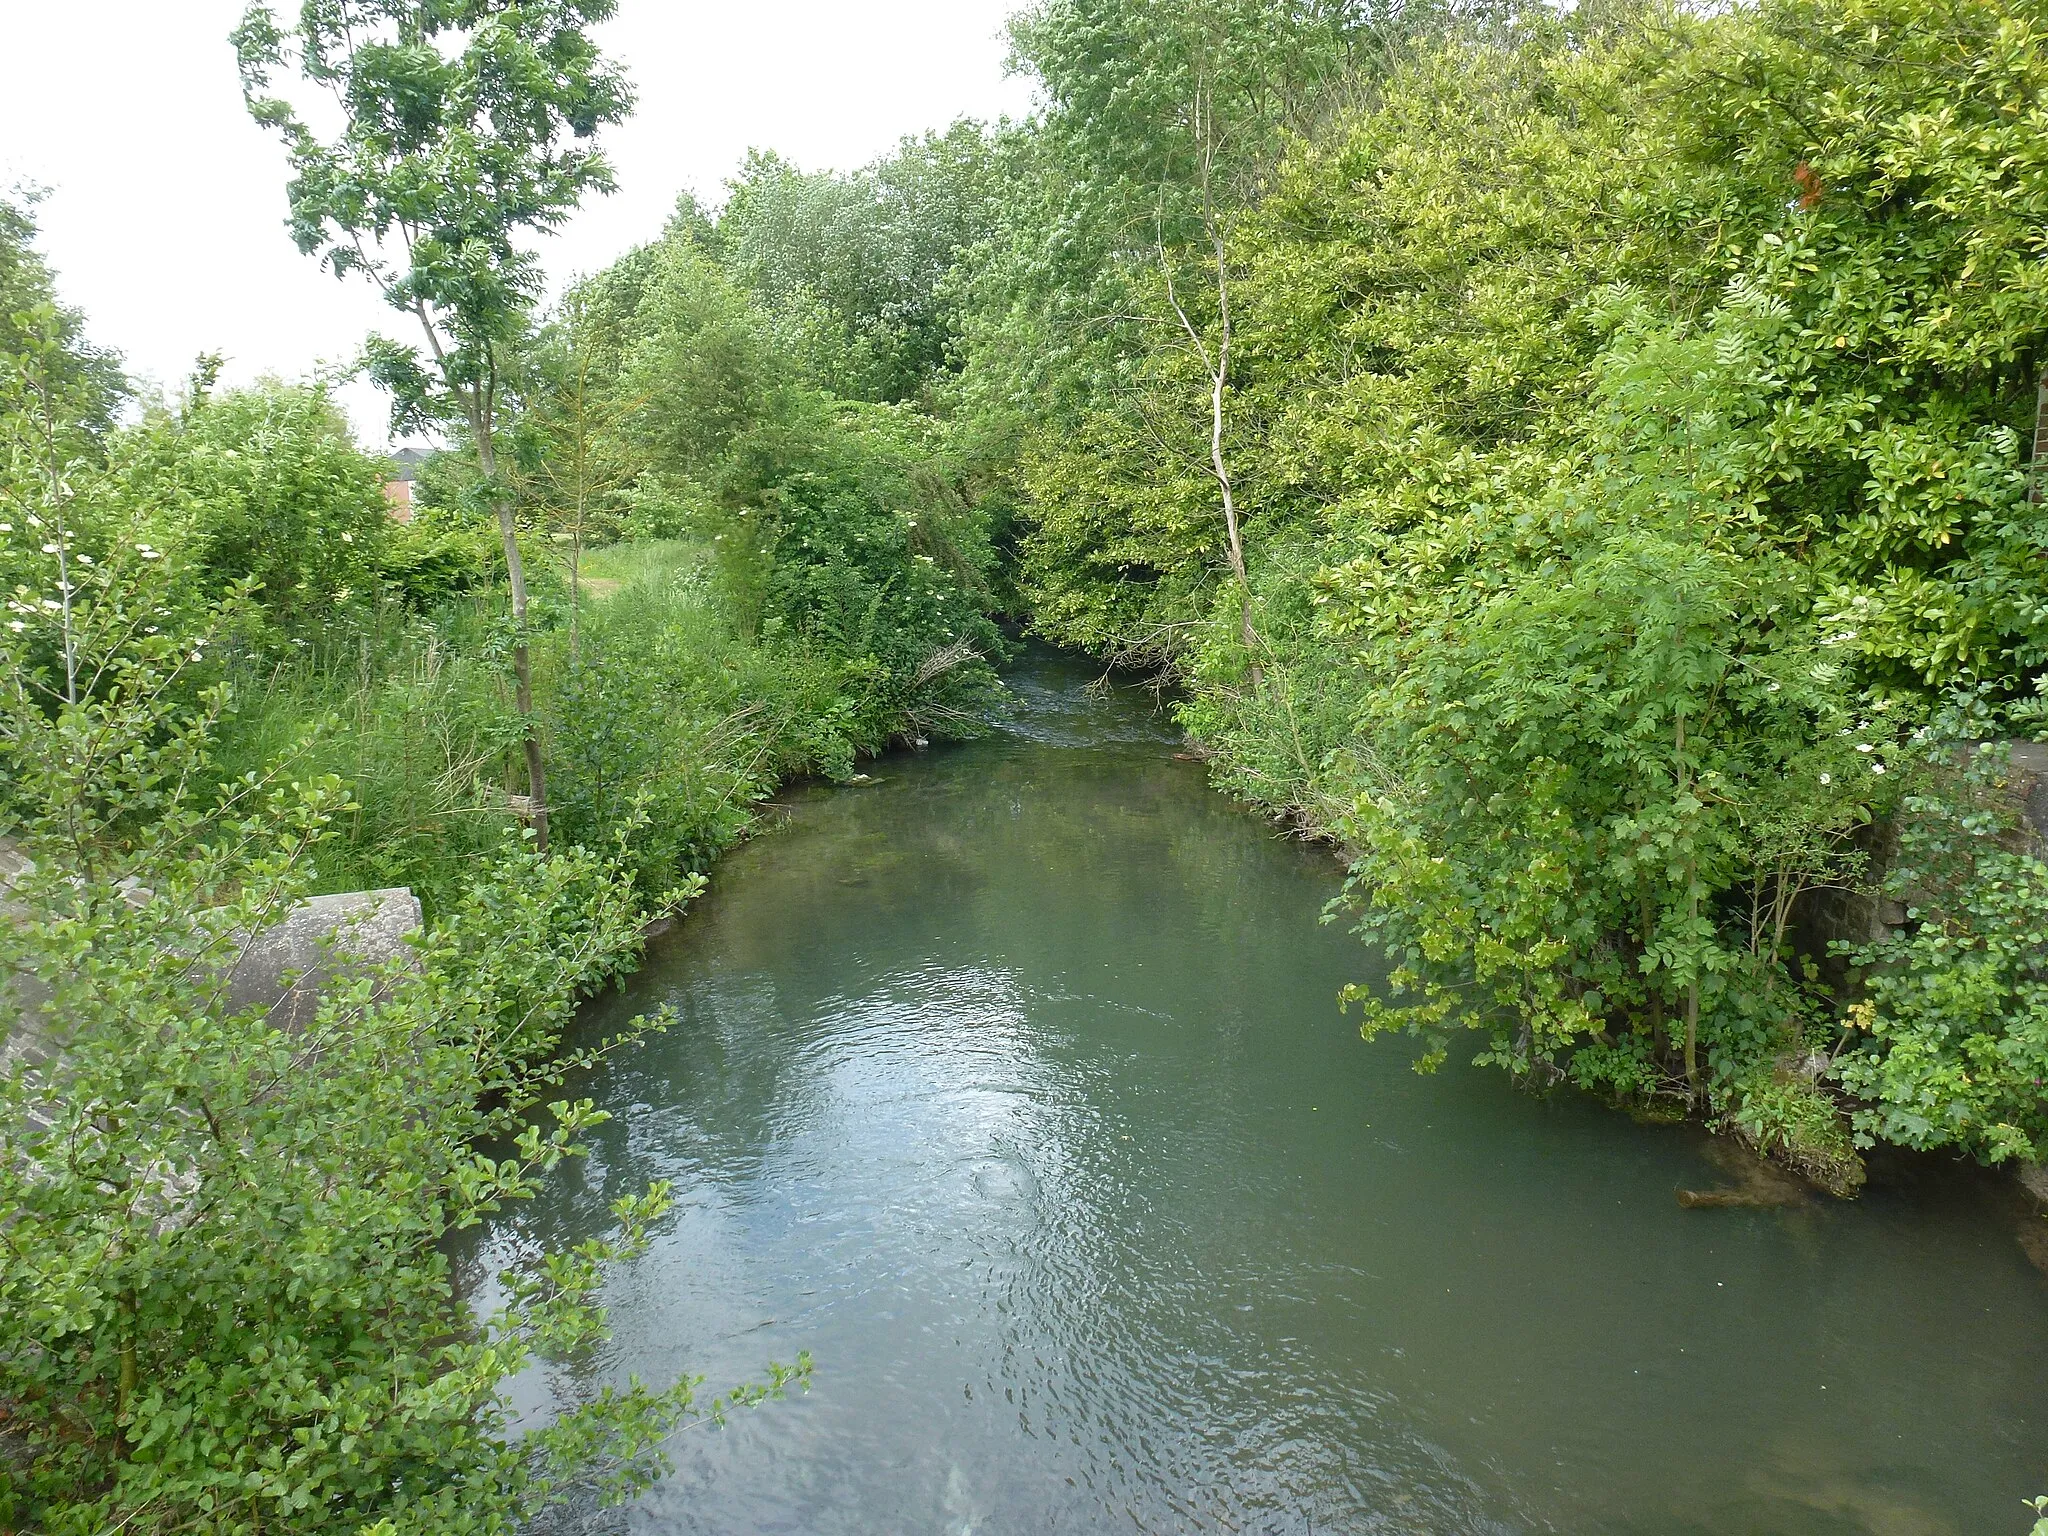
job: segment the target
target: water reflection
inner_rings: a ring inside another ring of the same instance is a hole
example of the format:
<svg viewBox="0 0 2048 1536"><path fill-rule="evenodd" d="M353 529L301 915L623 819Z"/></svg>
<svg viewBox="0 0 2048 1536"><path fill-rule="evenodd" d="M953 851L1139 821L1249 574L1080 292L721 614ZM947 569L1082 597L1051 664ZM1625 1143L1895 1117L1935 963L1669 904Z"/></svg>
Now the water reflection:
<svg viewBox="0 0 2048 1536"><path fill-rule="evenodd" d="M675 1180L680 1209L656 1246L610 1288L617 1341L604 1357L528 1374L517 1399L534 1417L629 1369L660 1383L687 1369L725 1384L808 1347L819 1362L813 1393L680 1443L677 1472L630 1515L645 1532L1190 1531L1971 1533L2016 1528L2017 1497L2047 1483L2048 1287L2021 1255L1985 1184L1924 1166L1878 1181L1863 1202L1784 1211L1681 1211L1672 1190L1715 1181L1693 1132L1645 1129L1568 1097L1536 1102L1477 1072L1416 1078L1398 1046L1363 1047L1332 1001L1366 963L1356 943L1313 922L1336 880L1325 855L1279 841L1206 790L1143 697L1092 698L1075 671L1043 659L1020 678L1017 720L997 740L879 767L877 785L795 796L786 827L721 866L714 894L599 1016L671 1002L679 1027L607 1069L594 1090L616 1113L591 1160L491 1232L467 1266L481 1276L518 1247L602 1229L607 1201L656 1177Z"/></svg>

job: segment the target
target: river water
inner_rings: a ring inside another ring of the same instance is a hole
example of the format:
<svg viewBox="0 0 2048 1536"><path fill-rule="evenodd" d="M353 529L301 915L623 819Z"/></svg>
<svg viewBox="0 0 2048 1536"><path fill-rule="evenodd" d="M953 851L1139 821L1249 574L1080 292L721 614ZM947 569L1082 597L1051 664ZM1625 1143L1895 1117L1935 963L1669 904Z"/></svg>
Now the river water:
<svg viewBox="0 0 2048 1536"><path fill-rule="evenodd" d="M603 1069L589 1090L614 1113L589 1158L489 1231L463 1262L479 1284L517 1252L606 1230L605 1203L656 1178L674 1181L679 1203L651 1250L608 1286L616 1340L596 1357L534 1368L513 1389L530 1421L631 1371L659 1385L687 1370L728 1386L807 1348L817 1364L810 1392L678 1437L675 1472L627 1515L632 1530L668 1533L1334 1532L1962 1536L2027 1530L2020 1496L2048 1490L2048 1279L2023 1254L2003 1188L1962 1170L1901 1163L1857 1201L1776 1210L1680 1209L1673 1191L1725 1181L1696 1130L1642 1125L1567 1094L1538 1099L1474 1068L1414 1075L1405 1041L1364 1045L1334 1004L1340 985L1373 974L1369 952L1316 917L1338 882L1329 854L1285 841L1211 791L1143 690L1093 695L1075 664L1039 654L1014 674L1017 718L989 740L877 764L873 785L799 792L784 803L786 826L723 861L711 893L589 1027L668 1003L678 1026Z"/></svg>

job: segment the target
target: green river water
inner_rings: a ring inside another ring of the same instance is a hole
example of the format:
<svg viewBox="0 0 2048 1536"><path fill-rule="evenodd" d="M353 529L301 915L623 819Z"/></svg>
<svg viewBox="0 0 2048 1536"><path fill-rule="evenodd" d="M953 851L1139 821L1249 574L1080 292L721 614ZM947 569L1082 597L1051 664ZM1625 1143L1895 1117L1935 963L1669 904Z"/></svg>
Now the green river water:
<svg viewBox="0 0 2048 1536"><path fill-rule="evenodd" d="M707 897L590 1027L667 1002L679 1026L608 1065L587 1090L614 1113L589 1158L486 1233L462 1260L476 1290L520 1249L606 1229L605 1202L661 1177L679 1200L654 1247L608 1286L615 1342L594 1358L535 1368L513 1385L529 1421L632 1371L660 1385L686 1370L727 1386L808 1348L817 1365L810 1393L678 1437L675 1472L622 1518L644 1532L1261 1532L2017 1535L2030 1525L2020 1497L2048 1490L2048 1280L2024 1255L2006 1187L1966 1170L1915 1162L1881 1165L1862 1200L1770 1210L1681 1210L1673 1191L1726 1182L1696 1129L1645 1126L1566 1093L1539 1099L1474 1068L1416 1076L1406 1041L1364 1045L1334 1003L1340 985L1372 976L1371 954L1316 916L1339 882L1329 853L1285 841L1209 789L1143 691L1093 696L1076 664L1038 654L1014 673L1017 718L989 740L875 765L876 784L789 796L782 829L732 853Z"/></svg>

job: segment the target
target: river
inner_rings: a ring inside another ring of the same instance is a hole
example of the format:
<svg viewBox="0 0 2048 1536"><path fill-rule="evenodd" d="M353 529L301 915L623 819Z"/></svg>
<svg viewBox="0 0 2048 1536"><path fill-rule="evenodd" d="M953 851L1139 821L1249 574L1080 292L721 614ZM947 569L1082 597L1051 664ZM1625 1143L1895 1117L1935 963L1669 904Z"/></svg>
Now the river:
<svg viewBox="0 0 2048 1536"><path fill-rule="evenodd" d="M476 1286L517 1252L606 1229L605 1202L656 1179L674 1180L679 1203L651 1249L607 1287L616 1340L593 1358L535 1368L513 1384L529 1421L630 1371L660 1385L688 1370L727 1386L807 1348L817 1364L810 1392L678 1437L675 1472L629 1512L632 1530L667 1533L1305 1532L1963 1536L2027 1530L2020 1496L2048 1490L2048 1280L2022 1254L2004 1190L1967 1170L1904 1160L1881 1166L1863 1199L1772 1210L1681 1210L1673 1191L1724 1181L1691 1127L1647 1127L1567 1093L1538 1098L1459 1062L1419 1077L1405 1040L1365 1045L1334 1004L1340 985L1372 976L1370 952L1317 915L1338 884L1329 853L1284 840L1210 790L1142 689L1100 696L1074 663L1038 653L1016 670L1017 718L988 740L877 763L871 785L803 790L780 802L784 826L727 857L708 896L586 1028L667 1003L678 1025L602 1069L588 1090L613 1112L592 1153L462 1256Z"/></svg>

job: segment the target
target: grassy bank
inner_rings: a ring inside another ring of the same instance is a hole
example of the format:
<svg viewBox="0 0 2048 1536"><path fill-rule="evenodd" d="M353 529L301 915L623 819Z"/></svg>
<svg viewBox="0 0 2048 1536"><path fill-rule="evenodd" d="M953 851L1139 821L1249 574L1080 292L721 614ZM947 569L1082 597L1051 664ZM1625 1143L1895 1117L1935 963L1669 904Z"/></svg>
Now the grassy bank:
<svg viewBox="0 0 2048 1536"><path fill-rule="evenodd" d="M691 871L701 871L750 826L755 804L792 776L848 776L858 759L921 727L880 699L871 665L798 642L767 643L743 635L704 546L675 539L601 546L580 558L573 602L567 569L536 559L534 676L556 838L618 857L650 899ZM432 913L447 909L482 865L518 842L522 823L511 807L518 779L509 749L520 730L497 642L503 594L487 587L419 613L390 604L376 610L348 645L317 656L246 656L233 663L231 703L221 723L221 766L231 777L283 760L302 773L331 774L348 786L352 802L320 860L319 883L330 890L411 885Z"/></svg>

